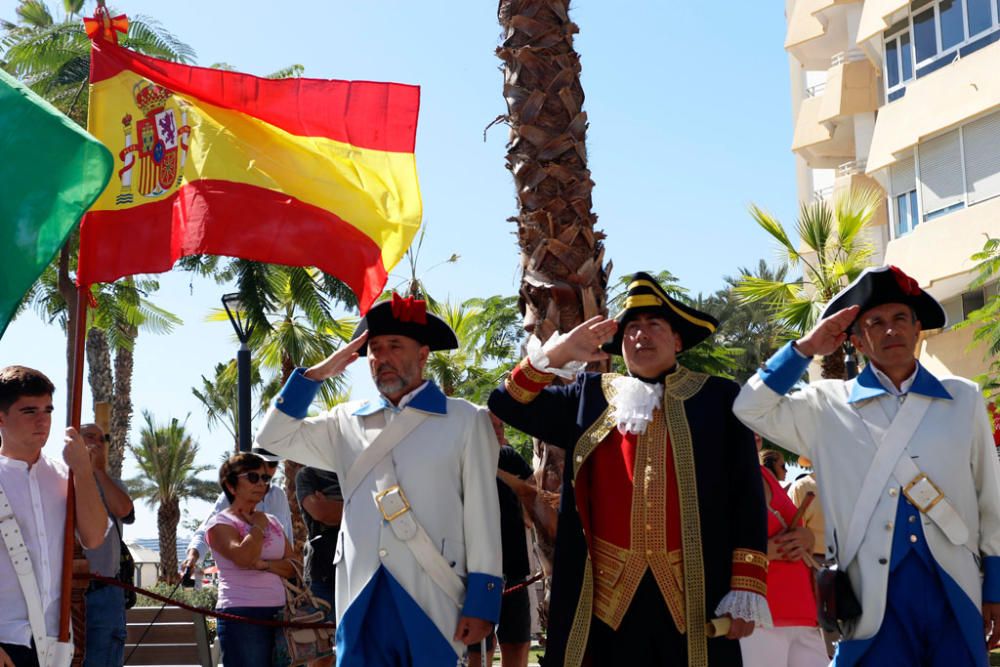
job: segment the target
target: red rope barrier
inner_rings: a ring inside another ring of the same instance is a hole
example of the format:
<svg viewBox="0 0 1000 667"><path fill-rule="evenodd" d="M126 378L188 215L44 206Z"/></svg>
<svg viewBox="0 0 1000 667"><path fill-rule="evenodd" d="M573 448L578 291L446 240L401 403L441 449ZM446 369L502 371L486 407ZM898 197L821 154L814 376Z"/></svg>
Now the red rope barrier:
<svg viewBox="0 0 1000 667"><path fill-rule="evenodd" d="M201 608L161 595L149 590L122 582L114 578L92 574L91 579L138 593L153 599L185 609L192 612L216 618L270 627L290 627L300 629L335 629L336 625L332 623L301 623L242 617L234 614Z"/></svg>
<svg viewBox="0 0 1000 667"><path fill-rule="evenodd" d="M89 578L103 583L141 594L152 599L179 607L189 611L211 617L269 627L290 627L300 629L335 629L336 625L332 623L303 623L249 618L223 612L196 607L179 600L173 599L143 588L125 583L115 578L95 574L91 574ZM540 572L529 578L502 591L504 596L511 594L540 580L544 577L544 573Z"/></svg>

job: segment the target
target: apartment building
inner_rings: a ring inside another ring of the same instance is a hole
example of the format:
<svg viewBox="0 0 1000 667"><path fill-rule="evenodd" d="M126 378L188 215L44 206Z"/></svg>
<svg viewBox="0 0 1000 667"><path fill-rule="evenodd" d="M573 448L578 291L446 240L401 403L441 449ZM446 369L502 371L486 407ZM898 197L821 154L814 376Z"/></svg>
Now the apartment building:
<svg viewBox="0 0 1000 667"><path fill-rule="evenodd" d="M951 324L961 321L996 291L996 285L974 290L969 286L975 275L970 255L981 249L987 236L1000 237L1000 0L786 0L787 29L785 47L789 55L798 193L801 200L832 197L842 189L866 184L885 192L885 206L867 230L877 252L876 261L899 265L945 305ZM933 372L973 377L987 367L985 348L969 349L972 329L931 331L921 343L920 360Z"/></svg>

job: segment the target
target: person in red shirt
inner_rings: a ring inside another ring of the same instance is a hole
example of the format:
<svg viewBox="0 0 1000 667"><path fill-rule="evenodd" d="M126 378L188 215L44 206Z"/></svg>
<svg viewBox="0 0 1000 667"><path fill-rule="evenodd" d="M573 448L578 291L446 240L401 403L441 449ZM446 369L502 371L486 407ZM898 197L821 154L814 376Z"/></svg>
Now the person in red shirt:
<svg viewBox="0 0 1000 667"><path fill-rule="evenodd" d="M797 509L782 487L779 481L767 466L761 465L761 471L768 512L768 544L767 599L774 625L772 628L759 628L751 635L740 640L744 667L826 667L830 662L817 622L817 609L811 569L809 565L815 537L796 517Z"/></svg>

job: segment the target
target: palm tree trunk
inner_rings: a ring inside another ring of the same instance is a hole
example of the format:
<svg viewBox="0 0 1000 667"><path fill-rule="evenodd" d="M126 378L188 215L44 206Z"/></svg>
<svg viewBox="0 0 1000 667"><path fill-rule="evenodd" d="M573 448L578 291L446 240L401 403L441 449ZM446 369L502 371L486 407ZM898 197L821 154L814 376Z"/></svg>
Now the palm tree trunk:
<svg viewBox="0 0 1000 667"><path fill-rule="evenodd" d="M607 313L606 290L611 265L604 266L603 233L595 230L596 216L592 211L591 192L594 184L587 166L586 138L587 114L583 111L584 93L580 80L581 62L573 46L573 36L579 29L568 17L569 0L499 0L498 16L505 38L496 55L504 62L504 94L509 109L504 119L511 128L505 163L514 178L519 206L516 221L522 271L519 304L527 331L543 342L556 332L566 332L592 316ZM545 490L561 490L565 458L562 451L536 440L534 445L538 479ZM540 544L541 551L551 554L554 544Z"/></svg>
<svg viewBox="0 0 1000 667"><path fill-rule="evenodd" d="M832 354L822 357L821 362L821 377L825 379L847 379L847 372L845 360L845 350L842 346Z"/></svg>
<svg viewBox="0 0 1000 667"><path fill-rule="evenodd" d="M157 513L157 517L160 559L160 580L169 583L176 583L179 579L176 546L177 528L180 518L179 500L175 498L165 499L161 498Z"/></svg>
<svg viewBox="0 0 1000 667"><path fill-rule="evenodd" d="M133 409L131 398L132 379L134 371L134 345L139 330L134 326L124 326L123 334L133 342L132 347L120 346L116 349L114 364L115 385L112 402L111 433L112 437L108 455L109 475L120 480L124 455L129 439Z"/></svg>

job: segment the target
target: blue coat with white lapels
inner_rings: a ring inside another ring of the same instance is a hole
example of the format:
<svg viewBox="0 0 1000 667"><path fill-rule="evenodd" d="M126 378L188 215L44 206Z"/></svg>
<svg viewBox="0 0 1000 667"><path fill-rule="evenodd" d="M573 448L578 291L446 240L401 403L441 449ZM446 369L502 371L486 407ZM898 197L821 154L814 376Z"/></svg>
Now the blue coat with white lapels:
<svg viewBox="0 0 1000 667"><path fill-rule="evenodd" d="M925 540L947 590L950 603L974 652L983 650L982 619L975 620L983 601L1000 602L1000 472L984 400L974 383L955 377L936 378L919 364L904 399L891 393L870 364L854 381L820 380L797 392L789 393L810 362L788 343L743 388L734 406L734 413L751 428L784 447L808 457L815 465L826 522L826 542L845 566L863 609L848 638L863 639L873 636L880 628L885 610L890 569L903 551ZM903 489L913 480L907 457L944 495L936 501L937 491L923 482L908 493L929 512L921 513L900 504ZM879 453L901 438L899 458ZM862 507L860 520L854 516L856 507ZM865 479L885 480L874 486Z"/></svg>
<svg viewBox="0 0 1000 667"><path fill-rule="evenodd" d="M338 625L338 650L350 652L352 638L370 610L372 581L378 574L389 576L404 627L383 629L387 633L411 632L415 626L408 613L425 616L441 636L410 638L411 645L425 641L451 648L458 657L464 654L465 646L452 640L460 615L497 621L502 589L499 516L495 478L499 448L485 410L464 400L448 398L430 381L419 388L401 410L380 400L342 404L315 417L306 418L306 411L320 385L295 372L266 418L257 438L259 446L306 465L337 472L345 489L345 504L336 556L336 606ZM458 605L425 571L406 541L402 540L382 510L390 517L398 505L380 507L375 498L386 489L384 464L365 469L352 480L357 460L393 421L416 416L416 423L386 455L396 479L390 480L402 488L412 512L433 545L466 586ZM414 664L432 664L418 659Z"/></svg>

